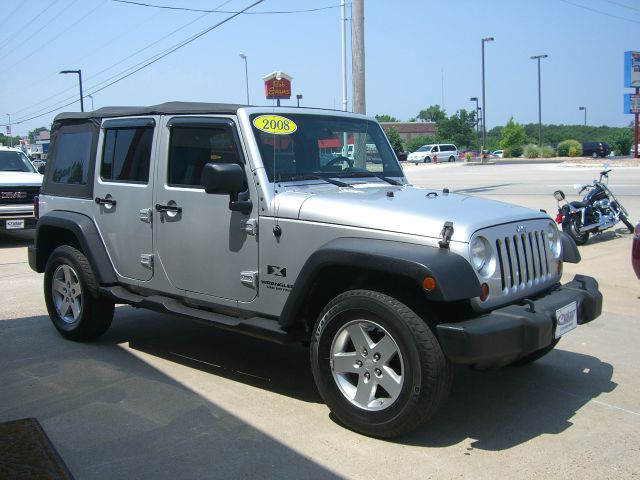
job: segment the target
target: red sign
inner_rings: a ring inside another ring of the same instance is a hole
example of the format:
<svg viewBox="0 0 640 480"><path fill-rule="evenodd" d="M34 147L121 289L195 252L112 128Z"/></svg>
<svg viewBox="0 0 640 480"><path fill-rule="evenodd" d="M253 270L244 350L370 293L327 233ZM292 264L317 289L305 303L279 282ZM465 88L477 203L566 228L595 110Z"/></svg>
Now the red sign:
<svg viewBox="0 0 640 480"><path fill-rule="evenodd" d="M278 79L276 78L272 78L265 81L265 94L267 99L289 99L291 96L291 81L285 78Z"/></svg>

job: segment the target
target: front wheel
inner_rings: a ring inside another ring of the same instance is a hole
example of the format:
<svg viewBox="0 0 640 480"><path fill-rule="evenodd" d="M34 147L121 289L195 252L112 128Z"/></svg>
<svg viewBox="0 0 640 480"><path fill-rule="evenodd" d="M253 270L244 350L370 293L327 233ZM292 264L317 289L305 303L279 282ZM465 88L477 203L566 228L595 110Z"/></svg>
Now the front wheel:
<svg viewBox="0 0 640 480"><path fill-rule="evenodd" d="M634 228L633 224L629 221L626 215L622 214L620 214L620 219L628 229L630 233L634 233Z"/></svg>
<svg viewBox="0 0 640 480"><path fill-rule="evenodd" d="M443 403L451 384L451 368L434 335L424 321L405 305L393 298L378 292L363 290L356 290L342 293L327 305L317 320L311 341L311 366L317 387L326 404L338 420L352 430L378 438L389 438L409 432L433 415Z"/></svg>
<svg viewBox="0 0 640 480"><path fill-rule="evenodd" d="M45 267L44 284L45 301L50 318L55 327L62 336L70 340L81 341L93 339L103 334L111 324L114 312L114 303L99 297L97 283L90 265L85 255L73 247L64 245L57 248L53 251Z"/></svg>
<svg viewBox="0 0 640 480"><path fill-rule="evenodd" d="M580 224L579 219L572 217L562 223L562 230L568 234L575 242L578 245L583 245L587 243L590 233L588 232L582 232L579 230Z"/></svg>

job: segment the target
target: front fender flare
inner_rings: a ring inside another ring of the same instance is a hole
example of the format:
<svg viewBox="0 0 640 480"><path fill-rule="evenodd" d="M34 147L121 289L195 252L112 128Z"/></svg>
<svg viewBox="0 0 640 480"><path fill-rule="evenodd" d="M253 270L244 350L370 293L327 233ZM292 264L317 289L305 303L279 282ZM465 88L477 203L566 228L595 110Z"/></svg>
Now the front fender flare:
<svg viewBox="0 0 640 480"><path fill-rule="evenodd" d="M357 238L340 238L331 241L319 248L308 258L294 284L280 317L280 324L284 327L290 326L296 323L297 312L302 309L305 299L315 280L322 270L336 266L346 266L352 268L403 276L415 281L421 288L425 277L430 276L436 280L436 288L430 291L424 291L427 300L448 302L481 296L481 288L474 270L465 258L447 249L394 241Z"/></svg>

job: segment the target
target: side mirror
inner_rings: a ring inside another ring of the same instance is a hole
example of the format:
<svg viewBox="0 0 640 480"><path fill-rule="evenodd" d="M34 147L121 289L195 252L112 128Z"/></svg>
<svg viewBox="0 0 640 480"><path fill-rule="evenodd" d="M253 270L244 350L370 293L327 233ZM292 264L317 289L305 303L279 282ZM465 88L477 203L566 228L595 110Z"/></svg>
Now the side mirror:
<svg viewBox="0 0 640 480"><path fill-rule="evenodd" d="M44 175L45 171L45 164L41 164L37 169L38 173Z"/></svg>
<svg viewBox="0 0 640 480"><path fill-rule="evenodd" d="M207 163L204 167L201 176L201 182L207 194L237 194L245 190L245 178L243 170L241 166L237 164L221 163Z"/></svg>
<svg viewBox="0 0 640 480"><path fill-rule="evenodd" d="M556 190L553 195L554 197L557 201L561 201L565 199L565 194L560 190Z"/></svg>

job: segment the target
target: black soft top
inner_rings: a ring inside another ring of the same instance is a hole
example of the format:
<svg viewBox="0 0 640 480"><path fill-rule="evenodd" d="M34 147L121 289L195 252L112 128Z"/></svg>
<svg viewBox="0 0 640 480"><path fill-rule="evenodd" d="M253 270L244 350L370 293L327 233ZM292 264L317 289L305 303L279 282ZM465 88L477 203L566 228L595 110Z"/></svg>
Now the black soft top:
<svg viewBox="0 0 640 480"><path fill-rule="evenodd" d="M238 109L247 105L233 104L188 102L176 102L178 101L149 106L124 106L104 107L97 110L89 112L64 112L59 114L55 117L54 122L68 120L75 120L116 117L129 116L170 114L236 114Z"/></svg>

